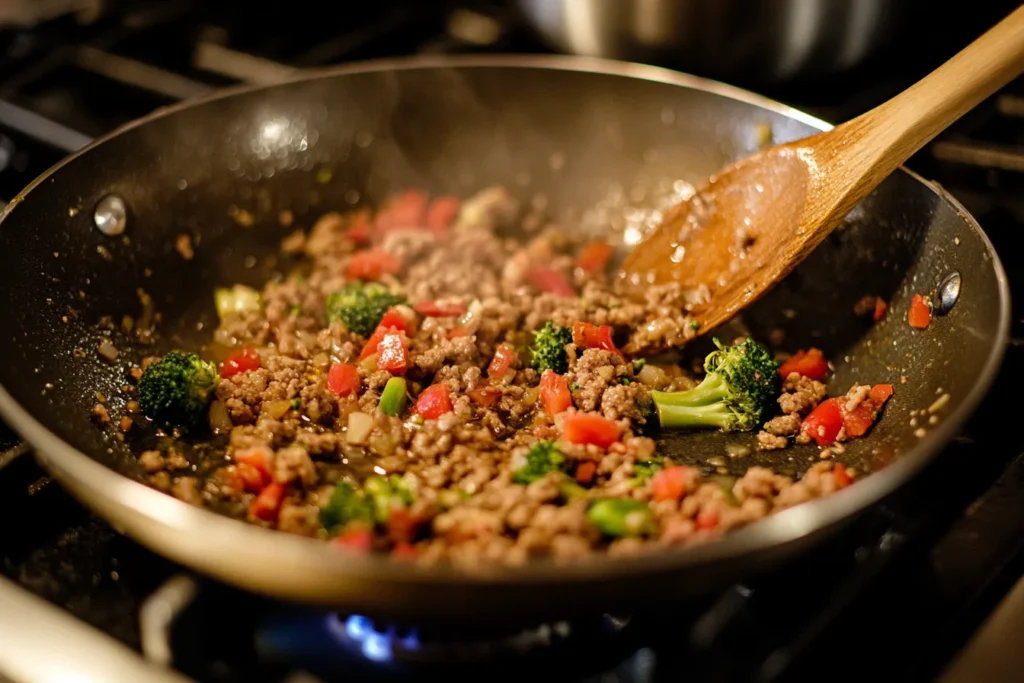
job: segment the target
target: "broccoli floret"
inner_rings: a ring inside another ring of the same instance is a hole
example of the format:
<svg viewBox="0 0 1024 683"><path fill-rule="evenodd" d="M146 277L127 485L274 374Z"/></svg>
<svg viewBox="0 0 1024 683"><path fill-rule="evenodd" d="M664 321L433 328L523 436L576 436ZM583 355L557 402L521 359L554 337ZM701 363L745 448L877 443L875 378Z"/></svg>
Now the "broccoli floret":
<svg viewBox="0 0 1024 683"><path fill-rule="evenodd" d="M532 348L532 365L539 372L550 369L559 374L564 374L568 368L565 346L572 342L572 332L570 328L556 327L548 320L544 327L536 333Z"/></svg>
<svg viewBox="0 0 1024 683"><path fill-rule="evenodd" d="M342 321L349 330L364 337L370 336L390 307L407 303L405 296L393 293L379 283L371 283L351 282L342 289L329 295L326 304L327 317L331 322Z"/></svg>
<svg viewBox="0 0 1024 683"><path fill-rule="evenodd" d="M178 429L183 433L201 430L206 423L208 405L219 378L215 365L202 359L194 353L173 351L146 368L138 382L138 394L140 407L143 413L159 426L166 429Z"/></svg>
<svg viewBox="0 0 1024 683"><path fill-rule="evenodd" d="M555 471L560 471L565 462L565 457L556 444L550 441L541 441L534 444L527 454L525 463L514 472L513 481L518 484L527 485L544 477L549 473Z"/></svg>
<svg viewBox="0 0 1024 683"><path fill-rule="evenodd" d="M320 511L320 524L330 533L336 533L351 521L363 521L369 524L374 520L374 507L372 499L347 482L341 482L335 488L329 501Z"/></svg>
<svg viewBox="0 0 1024 683"><path fill-rule="evenodd" d="M776 401L781 391L781 379L778 372L778 366L767 349L752 339L748 339L731 347L724 346L718 339L713 339L717 349L706 357L704 365L707 376L696 388L680 392L651 391L662 427L715 427L725 431L744 431L753 429L764 422L776 406Z"/></svg>

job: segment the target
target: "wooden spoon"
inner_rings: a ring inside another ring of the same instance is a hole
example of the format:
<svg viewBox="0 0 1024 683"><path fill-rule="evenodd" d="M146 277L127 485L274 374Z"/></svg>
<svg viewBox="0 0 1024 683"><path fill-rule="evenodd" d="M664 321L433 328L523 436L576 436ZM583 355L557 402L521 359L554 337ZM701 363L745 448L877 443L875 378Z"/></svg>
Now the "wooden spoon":
<svg viewBox="0 0 1024 683"><path fill-rule="evenodd" d="M723 323L759 297L803 260L841 221L854 206L920 148L959 117L1024 71L1024 4L935 71L894 98L827 132L764 150L730 166L705 181L692 198L674 207L625 259L620 276L627 290L674 281L701 293L691 312L703 332Z"/></svg>

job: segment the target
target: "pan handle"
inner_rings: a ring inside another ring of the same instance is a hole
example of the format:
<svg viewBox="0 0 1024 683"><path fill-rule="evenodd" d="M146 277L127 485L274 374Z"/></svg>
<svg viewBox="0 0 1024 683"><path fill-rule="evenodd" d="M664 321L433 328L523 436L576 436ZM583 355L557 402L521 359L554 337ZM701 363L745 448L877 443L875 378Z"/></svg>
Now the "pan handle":
<svg viewBox="0 0 1024 683"><path fill-rule="evenodd" d="M23 136L54 149L54 162L58 156L77 151L91 142L90 137L31 111L0 99L0 130L8 132L14 136ZM0 469L27 451L29 447L5 424L0 421ZM6 158L15 152L13 141L0 132L0 170L11 160ZM3 211L11 197L0 196L0 211Z"/></svg>

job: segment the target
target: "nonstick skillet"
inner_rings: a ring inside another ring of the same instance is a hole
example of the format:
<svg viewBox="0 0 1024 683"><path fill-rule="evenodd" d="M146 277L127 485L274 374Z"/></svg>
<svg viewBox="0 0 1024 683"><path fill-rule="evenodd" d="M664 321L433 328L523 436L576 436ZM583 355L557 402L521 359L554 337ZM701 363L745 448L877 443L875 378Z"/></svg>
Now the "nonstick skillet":
<svg viewBox="0 0 1024 683"><path fill-rule="evenodd" d="M909 172L895 172L794 274L745 313L743 324L758 338L780 327L791 349L817 345L836 363L833 394L856 381L894 383L897 393L871 435L851 443L841 462L869 475L831 497L792 508L706 545L630 558L600 558L568 567L544 562L517 569L489 568L472 573L407 566L383 558L342 555L325 543L258 528L189 505L139 483L140 471L129 449L89 419L97 391L111 397L133 361L174 346L198 345L215 327L212 288L237 282L259 286L278 266L273 257L283 233L275 217L286 208L305 226L326 210L377 202L390 191L411 185L460 196L499 182L526 200L542 194L552 209L578 217L599 206L616 222L626 204L648 205L676 180L694 182L765 142L792 140L828 126L817 119L731 87L654 67L564 57L468 57L377 62L313 73L276 86L237 89L162 110L122 128L62 161L9 203L0 230L0 413L35 449L38 458L71 492L122 532L180 563L244 589L376 615L480 620L544 618L590 611L631 610L704 596L798 556L915 476L955 433L985 393L999 367L1008 331L1008 289L1000 262L981 229L953 198ZM140 291L151 298L160 319L155 347L141 348L127 335L115 331L116 361L96 354L103 316L140 315ZM697 463L725 452L721 434L664 434L661 447L676 457ZM763 463L798 474L818 457L815 448L799 447L729 461L734 470ZM905 320L913 293L932 295L939 312L927 330L912 330ZM854 303L867 293L889 301L889 315L877 325L853 314ZM190 234L196 255L185 261L173 247L180 234ZM912 417L946 395L933 423ZM232 219L241 209L254 218L251 226Z"/></svg>

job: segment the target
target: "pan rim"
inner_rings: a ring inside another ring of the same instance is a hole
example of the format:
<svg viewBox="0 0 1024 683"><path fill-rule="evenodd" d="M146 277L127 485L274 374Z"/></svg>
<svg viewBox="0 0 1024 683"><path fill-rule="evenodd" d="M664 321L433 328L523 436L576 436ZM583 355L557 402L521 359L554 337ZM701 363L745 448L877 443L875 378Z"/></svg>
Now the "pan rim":
<svg viewBox="0 0 1024 683"><path fill-rule="evenodd" d="M515 568L496 566L473 572L446 567L421 567L392 562L386 557L346 554L343 562L330 544L258 527L190 505L113 471L64 441L31 415L0 384L0 414L37 452L37 457L81 500L86 489L93 496L108 496L149 523L185 530L201 530L200 549L184 553L129 532L129 536L169 558L235 584L285 597L319 598L329 602L346 591L329 589L330 581L369 580L399 586L487 584L491 586L603 581L628 575L637 576L709 565L799 542L851 518L898 489L939 453L987 394L1004 357L1010 326L1010 291L1004 268L990 240L973 216L951 195L902 166L900 170L926 187L954 208L962 220L981 240L991 259L1000 299L999 316L994 345L975 384L945 420L886 470L886 477L868 477L842 492L779 512L711 543L688 548L669 548L635 557L598 556L566 566L543 560ZM242 85L219 90L203 97L165 107L119 127L58 162L18 193L0 214L1 224L36 186L50 179L57 170L122 133L208 102L289 85L352 74L396 70L459 68L515 68L590 73L651 81L706 92L761 108L825 131L832 125L791 107L732 85L655 66L589 57L533 55L464 55L415 57L366 61L307 71L270 85ZM238 581L238 572L224 572L215 552L202 552L202 548L264 546L263 558L280 561L283 581L253 580L247 585ZM284 567L302 567L307 576L319 576L316 589L288 580ZM114 528L124 532L124 527L111 518Z"/></svg>

